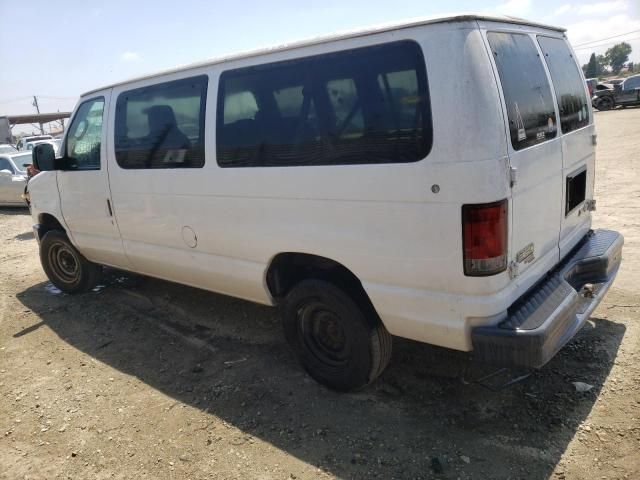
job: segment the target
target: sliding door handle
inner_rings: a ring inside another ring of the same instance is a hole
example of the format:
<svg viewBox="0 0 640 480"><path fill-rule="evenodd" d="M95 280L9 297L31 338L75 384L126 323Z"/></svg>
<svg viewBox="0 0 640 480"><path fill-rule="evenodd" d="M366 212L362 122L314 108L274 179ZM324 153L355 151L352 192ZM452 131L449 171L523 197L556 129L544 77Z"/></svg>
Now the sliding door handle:
<svg viewBox="0 0 640 480"><path fill-rule="evenodd" d="M113 213L111 205L110 199L106 199L109 214L112 218L113 214Z"/></svg>

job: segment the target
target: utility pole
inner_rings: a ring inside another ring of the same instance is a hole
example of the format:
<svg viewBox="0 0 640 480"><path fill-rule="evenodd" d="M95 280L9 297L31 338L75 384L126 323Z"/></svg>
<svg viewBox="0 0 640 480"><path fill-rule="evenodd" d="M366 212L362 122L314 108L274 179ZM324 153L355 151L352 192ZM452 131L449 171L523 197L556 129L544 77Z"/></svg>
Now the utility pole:
<svg viewBox="0 0 640 480"><path fill-rule="evenodd" d="M38 114L40 114L40 112L37 98L34 94L33 98L34 100L32 104L36 109ZM40 130L42 135L44 135L44 130L42 122L39 122Z"/></svg>

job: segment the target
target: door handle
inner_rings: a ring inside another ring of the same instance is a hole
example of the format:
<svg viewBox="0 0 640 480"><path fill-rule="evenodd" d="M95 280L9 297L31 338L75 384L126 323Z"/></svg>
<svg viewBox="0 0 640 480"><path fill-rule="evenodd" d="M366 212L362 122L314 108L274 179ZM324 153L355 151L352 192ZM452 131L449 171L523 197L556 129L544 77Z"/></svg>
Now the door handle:
<svg viewBox="0 0 640 480"><path fill-rule="evenodd" d="M110 199L106 199L109 214L112 218L113 214L112 208L111 206Z"/></svg>

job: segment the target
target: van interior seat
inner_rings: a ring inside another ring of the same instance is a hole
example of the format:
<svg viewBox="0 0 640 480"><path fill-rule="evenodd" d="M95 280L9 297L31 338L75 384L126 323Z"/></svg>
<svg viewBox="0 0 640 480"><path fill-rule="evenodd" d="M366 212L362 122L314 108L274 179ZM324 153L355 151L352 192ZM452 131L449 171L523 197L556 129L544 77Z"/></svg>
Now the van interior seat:
<svg viewBox="0 0 640 480"><path fill-rule="evenodd" d="M219 142L227 148L256 146L261 144L274 145L289 145L295 141L304 142L312 141L318 138L317 129L306 120L300 129L298 119L293 117L286 117L268 118L256 114L256 119L244 119L222 126Z"/></svg>
<svg viewBox="0 0 640 480"><path fill-rule="evenodd" d="M187 136L181 131L177 124L176 116L172 107L168 105L154 105L145 110L148 117L149 131L148 137L154 148L158 150L177 149L190 149L191 143Z"/></svg>

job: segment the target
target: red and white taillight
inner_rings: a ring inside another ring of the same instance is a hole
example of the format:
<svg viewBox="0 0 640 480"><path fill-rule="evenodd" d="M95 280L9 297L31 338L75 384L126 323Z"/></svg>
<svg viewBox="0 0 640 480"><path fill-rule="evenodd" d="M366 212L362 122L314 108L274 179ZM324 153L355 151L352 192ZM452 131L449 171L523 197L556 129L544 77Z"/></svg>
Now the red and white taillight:
<svg viewBox="0 0 640 480"><path fill-rule="evenodd" d="M508 201L504 200L485 204L468 204L462 206L462 219L464 275L469 276L489 276L505 271L507 266L508 218Z"/></svg>

